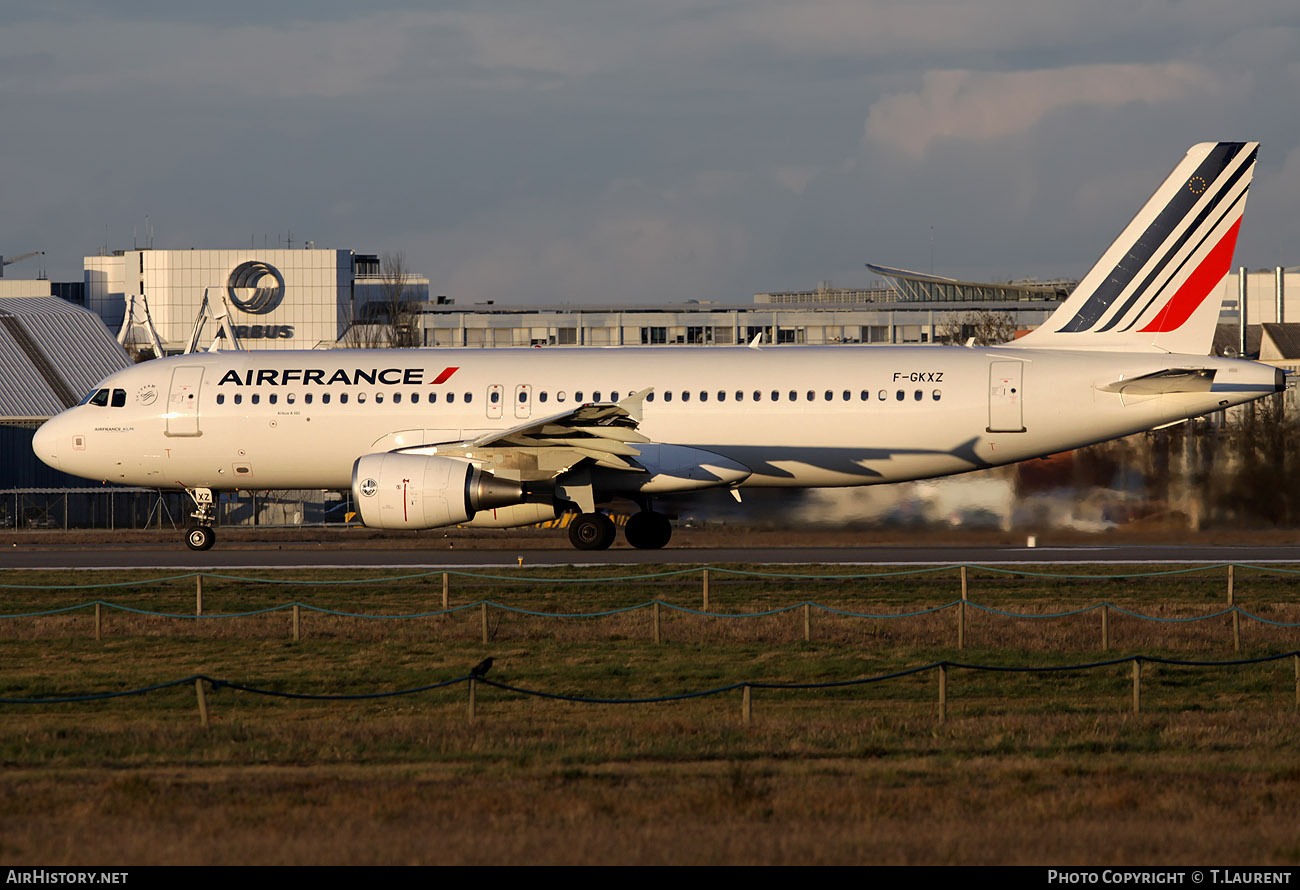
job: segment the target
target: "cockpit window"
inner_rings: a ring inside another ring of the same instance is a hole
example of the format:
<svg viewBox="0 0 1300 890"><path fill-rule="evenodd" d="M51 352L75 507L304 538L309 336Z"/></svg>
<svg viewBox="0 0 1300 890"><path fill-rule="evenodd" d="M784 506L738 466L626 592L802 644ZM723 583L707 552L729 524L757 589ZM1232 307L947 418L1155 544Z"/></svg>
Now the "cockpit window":
<svg viewBox="0 0 1300 890"><path fill-rule="evenodd" d="M122 389L113 389L111 397L111 406L116 408L125 406L126 402L126 392Z"/></svg>
<svg viewBox="0 0 1300 890"><path fill-rule="evenodd" d="M110 394L110 389L100 389L87 397L83 404L90 404L102 407L107 406Z"/></svg>

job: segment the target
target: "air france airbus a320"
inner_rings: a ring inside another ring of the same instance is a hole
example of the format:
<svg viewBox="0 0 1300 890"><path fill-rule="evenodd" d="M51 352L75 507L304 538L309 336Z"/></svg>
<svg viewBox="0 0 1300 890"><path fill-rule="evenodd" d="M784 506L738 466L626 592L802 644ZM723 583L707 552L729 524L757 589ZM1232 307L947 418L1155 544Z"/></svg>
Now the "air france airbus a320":
<svg viewBox="0 0 1300 890"><path fill-rule="evenodd" d="M531 524L574 510L570 539L580 549L604 549L614 541L615 527L600 507L621 498L640 505L624 529L629 545L662 548L672 533L667 517L651 508L653 498L712 488L856 486L942 476L1038 457L1167 425L1283 390L1283 372L1255 362L1208 357L1220 305L1209 298L1228 272L1256 159L1257 143L1205 143L1193 147L1063 305L1038 329L1005 347L881 346L455 350L224 352L182 355L147 362L113 374L81 403L45 423L34 437L34 450L50 466L81 476L130 485L187 490L197 506L185 540L196 551L213 546L213 492L240 489L352 489L361 520L371 528L427 529L455 525L507 527Z"/></svg>

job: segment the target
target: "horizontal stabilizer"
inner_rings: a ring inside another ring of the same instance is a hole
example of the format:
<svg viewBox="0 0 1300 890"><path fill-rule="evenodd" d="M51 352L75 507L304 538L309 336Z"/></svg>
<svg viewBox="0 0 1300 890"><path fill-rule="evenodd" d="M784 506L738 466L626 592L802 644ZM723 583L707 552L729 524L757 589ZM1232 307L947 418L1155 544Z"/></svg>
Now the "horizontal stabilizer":
<svg viewBox="0 0 1300 890"><path fill-rule="evenodd" d="M1121 393L1129 395L1152 395L1168 393L1197 392L1207 392L1211 390L1215 376L1215 370L1190 368L1164 369L1163 370L1127 379L1121 379L1098 388L1103 391Z"/></svg>

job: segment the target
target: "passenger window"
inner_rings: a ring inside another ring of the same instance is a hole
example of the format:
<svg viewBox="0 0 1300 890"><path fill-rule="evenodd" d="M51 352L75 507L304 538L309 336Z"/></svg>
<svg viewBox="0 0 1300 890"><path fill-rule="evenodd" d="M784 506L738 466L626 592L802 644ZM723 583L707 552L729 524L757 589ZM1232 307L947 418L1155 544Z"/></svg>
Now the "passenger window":
<svg viewBox="0 0 1300 890"><path fill-rule="evenodd" d="M619 394L618 390L611 393L610 400L612 402L619 402Z"/></svg>
<svg viewBox="0 0 1300 890"><path fill-rule="evenodd" d="M721 401L725 401L726 397L726 391L717 391L717 400L721 402Z"/></svg>
<svg viewBox="0 0 1300 890"><path fill-rule="evenodd" d="M828 390L824 392L824 400L829 401L833 400L833 395L832 391Z"/></svg>
<svg viewBox="0 0 1300 890"><path fill-rule="evenodd" d="M851 391L845 390L842 394L842 398L845 402L851 400Z"/></svg>
<svg viewBox="0 0 1300 890"><path fill-rule="evenodd" d="M580 391L576 391L574 397L575 401L582 402L583 400L583 393Z"/></svg>
<svg viewBox="0 0 1300 890"><path fill-rule="evenodd" d="M932 392L932 397L934 401L939 401L941 398L941 391L937 389Z"/></svg>
<svg viewBox="0 0 1300 890"><path fill-rule="evenodd" d="M753 391L753 400L757 402L757 401L761 401L761 391Z"/></svg>
<svg viewBox="0 0 1300 890"><path fill-rule="evenodd" d="M548 400L548 395L546 391L539 392L539 402L544 403Z"/></svg>
<svg viewBox="0 0 1300 890"><path fill-rule="evenodd" d="M340 398L339 400L340 404L347 404L349 400L348 394L346 392L340 394Z"/></svg>
<svg viewBox="0 0 1300 890"><path fill-rule="evenodd" d="M234 395L234 404L238 405L242 404L242 395L238 393Z"/></svg>
<svg viewBox="0 0 1300 890"><path fill-rule="evenodd" d="M792 390L788 394L789 400L793 402L797 400L797 392Z"/></svg>
<svg viewBox="0 0 1300 890"><path fill-rule="evenodd" d="M522 404L527 402L527 391L520 391L518 394L518 401Z"/></svg>
<svg viewBox="0 0 1300 890"><path fill-rule="evenodd" d="M815 393L810 390L806 392L806 401L813 401L815 398Z"/></svg>
<svg viewBox="0 0 1300 890"><path fill-rule="evenodd" d="M500 393L496 391L492 391L490 394L490 402L495 405L499 402L500 398Z"/></svg>
<svg viewBox="0 0 1300 890"><path fill-rule="evenodd" d="M735 391L735 401L743 401L744 397L743 391Z"/></svg>
<svg viewBox="0 0 1300 890"><path fill-rule="evenodd" d="M286 396L286 404L294 404L296 400L296 397L294 393L287 393Z"/></svg>
<svg viewBox="0 0 1300 890"><path fill-rule="evenodd" d="M594 402L602 402L601 395L601 391L597 391L593 393L592 400Z"/></svg>
<svg viewBox="0 0 1300 890"><path fill-rule="evenodd" d="M862 390L860 394L860 401L868 401L870 397L869 390Z"/></svg>
<svg viewBox="0 0 1300 890"><path fill-rule="evenodd" d="M225 398L224 394L219 393L216 397L216 404L223 405Z"/></svg>
<svg viewBox="0 0 1300 890"><path fill-rule="evenodd" d="M468 404L472 402L472 394L467 391L464 395L464 402Z"/></svg>
<svg viewBox="0 0 1300 890"><path fill-rule="evenodd" d="M322 394L322 404L329 404L331 400L331 394L327 392Z"/></svg>
<svg viewBox="0 0 1300 890"><path fill-rule="evenodd" d="M899 389L896 393L896 401L905 401L905 391Z"/></svg>
<svg viewBox="0 0 1300 890"><path fill-rule="evenodd" d="M770 393L770 399L775 402L779 401L780 395L779 391L773 389Z"/></svg>
<svg viewBox="0 0 1300 890"><path fill-rule="evenodd" d="M558 391L556 397L558 402L563 403L566 399L566 395L565 391ZM651 400L653 400L653 396L651 396Z"/></svg>
<svg viewBox="0 0 1300 890"><path fill-rule="evenodd" d="M420 392L412 392L410 396L410 400L411 404L418 404L420 401Z"/></svg>
<svg viewBox="0 0 1300 890"><path fill-rule="evenodd" d="M268 398L268 403L273 405L277 404L278 398L277 394L271 393Z"/></svg>
<svg viewBox="0 0 1300 890"><path fill-rule="evenodd" d="M701 391L699 395L700 402L706 402L708 398L708 394L707 391Z"/></svg>
<svg viewBox="0 0 1300 890"><path fill-rule="evenodd" d="M673 395L671 391L664 391L664 402L672 402L672 395Z"/></svg>
<svg viewBox="0 0 1300 890"><path fill-rule="evenodd" d="M304 396L304 403L309 405L313 403L313 395L310 393L306 393Z"/></svg>
<svg viewBox="0 0 1300 890"><path fill-rule="evenodd" d="M400 404L402 399L402 395L399 391L393 394L393 404Z"/></svg>
<svg viewBox="0 0 1300 890"><path fill-rule="evenodd" d="M115 389L112 391L111 402L111 407L124 407L126 400L126 394L124 389Z"/></svg>
<svg viewBox="0 0 1300 890"><path fill-rule="evenodd" d="M260 395L256 393L252 395L250 400L251 404L260 404Z"/></svg>
<svg viewBox="0 0 1300 890"><path fill-rule="evenodd" d="M914 401L921 401L923 397L923 392L920 390L916 390L914 393Z"/></svg>
<svg viewBox="0 0 1300 890"><path fill-rule="evenodd" d="M384 395L380 392L375 393L375 402L378 404L384 402Z"/></svg>
<svg viewBox="0 0 1300 890"><path fill-rule="evenodd" d="M682 391L682 402L686 402L690 400L690 391Z"/></svg>
<svg viewBox="0 0 1300 890"><path fill-rule="evenodd" d="M878 398L883 401L887 399L887 394L886 390L881 389L878 393Z"/></svg>

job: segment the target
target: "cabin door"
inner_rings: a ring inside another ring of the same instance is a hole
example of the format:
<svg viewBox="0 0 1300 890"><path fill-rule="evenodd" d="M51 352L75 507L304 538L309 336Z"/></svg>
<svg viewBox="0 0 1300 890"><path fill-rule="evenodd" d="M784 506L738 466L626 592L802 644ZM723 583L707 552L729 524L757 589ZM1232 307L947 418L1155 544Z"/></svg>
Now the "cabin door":
<svg viewBox="0 0 1300 890"><path fill-rule="evenodd" d="M203 370L202 366L181 366L174 370L171 382L166 419L167 428L166 433L170 436L199 436L199 396Z"/></svg>
<svg viewBox="0 0 1300 890"><path fill-rule="evenodd" d="M988 432L1026 432L1023 417L1023 361L995 361L990 364L989 417Z"/></svg>

